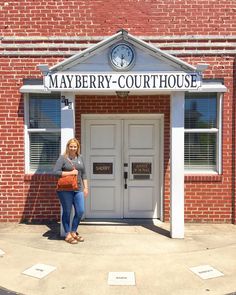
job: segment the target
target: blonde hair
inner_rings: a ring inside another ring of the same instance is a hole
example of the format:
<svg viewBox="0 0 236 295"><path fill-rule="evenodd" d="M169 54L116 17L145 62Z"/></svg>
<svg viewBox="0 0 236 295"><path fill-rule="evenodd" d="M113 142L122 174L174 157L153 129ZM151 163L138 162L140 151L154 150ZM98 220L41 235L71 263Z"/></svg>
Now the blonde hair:
<svg viewBox="0 0 236 295"><path fill-rule="evenodd" d="M75 138L73 138L69 140L66 145L66 150L63 155L66 157L70 156L69 155L69 147L71 143L75 143L77 145L77 149L76 153L77 157L79 156L80 152L80 142Z"/></svg>

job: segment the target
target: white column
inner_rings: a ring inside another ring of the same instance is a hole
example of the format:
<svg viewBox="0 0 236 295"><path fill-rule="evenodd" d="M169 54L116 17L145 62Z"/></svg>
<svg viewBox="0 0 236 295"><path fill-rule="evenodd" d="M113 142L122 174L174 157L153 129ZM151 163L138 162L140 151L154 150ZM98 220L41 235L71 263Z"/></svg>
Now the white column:
<svg viewBox="0 0 236 295"><path fill-rule="evenodd" d="M61 93L61 96L68 100L70 106L66 106L62 99L61 102L61 152L64 153L66 146L67 143L70 139L75 137L75 111L74 113L75 105L75 97L73 93L68 93L64 92L66 93ZM60 228L60 234L63 238L65 235L64 229L62 224L62 220L61 219ZM71 219L74 213L75 212L72 212L71 217ZM61 208L61 216L62 214L62 206Z"/></svg>
<svg viewBox="0 0 236 295"><path fill-rule="evenodd" d="M66 144L67 143L69 139L73 138L75 135L75 117L74 113L75 97L73 93L61 93L62 98L64 96L66 100L67 98L70 105L65 107L65 103L61 102L61 148L62 154L65 150Z"/></svg>
<svg viewBox="0 0 236 295"><path fill-rule="evenodd" d="M171 144L170 155L171 153L170 162L170 186L171 184L170 193L170 232L172 238L184 238L184 96L184 92L179 92L171 94Z"/></svg>

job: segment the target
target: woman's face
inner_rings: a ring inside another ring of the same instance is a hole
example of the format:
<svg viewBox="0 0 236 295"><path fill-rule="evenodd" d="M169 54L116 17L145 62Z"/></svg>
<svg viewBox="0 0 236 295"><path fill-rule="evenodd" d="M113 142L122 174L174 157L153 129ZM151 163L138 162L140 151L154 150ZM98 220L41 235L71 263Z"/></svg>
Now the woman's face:
<svg viewBox="0 0 236 295"><path fill-rule="evenodd" d="M72 142L71 142L68 147L70 155L71 154L76 154L78 147L76 143Z"/></svg>

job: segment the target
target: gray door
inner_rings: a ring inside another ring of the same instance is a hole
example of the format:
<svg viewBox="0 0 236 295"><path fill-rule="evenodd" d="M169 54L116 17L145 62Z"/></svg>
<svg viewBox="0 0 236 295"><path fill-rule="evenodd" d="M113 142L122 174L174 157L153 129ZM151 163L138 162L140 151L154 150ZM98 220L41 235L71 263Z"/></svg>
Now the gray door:
<svg viewBox="0 0 236 295"><path fill-rule="evenodd" d="M88 218L159 218L160 212L160 163L159 159L160 151L160 120L144 119L131 120L119 118L120 119L85 119L85 144L87 172L89 179L90 192L89 196L86 200L86 211L85 216Z"/></svg>

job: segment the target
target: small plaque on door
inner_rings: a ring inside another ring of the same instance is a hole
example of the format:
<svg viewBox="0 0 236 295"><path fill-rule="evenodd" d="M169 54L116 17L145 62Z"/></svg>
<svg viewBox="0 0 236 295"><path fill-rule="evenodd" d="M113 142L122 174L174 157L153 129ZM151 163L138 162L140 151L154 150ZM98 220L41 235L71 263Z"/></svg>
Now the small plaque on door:
<svg viewBox="0 0 236 295"><path fill-rule="evenodd" d="M113 163L103 163L99 162L101 163L94 162L93 165L93 174L113 174Z"/></svg>
<svg viewBox="0 0 236 295"><path fill-rule="evenodd" d="M149 162L133 162L132 165L132 174L137 174L141 175L145 174L145 175L153 173L152 172L152 166L151 168L152 164Z"/></svg>

